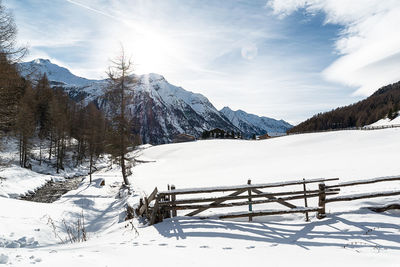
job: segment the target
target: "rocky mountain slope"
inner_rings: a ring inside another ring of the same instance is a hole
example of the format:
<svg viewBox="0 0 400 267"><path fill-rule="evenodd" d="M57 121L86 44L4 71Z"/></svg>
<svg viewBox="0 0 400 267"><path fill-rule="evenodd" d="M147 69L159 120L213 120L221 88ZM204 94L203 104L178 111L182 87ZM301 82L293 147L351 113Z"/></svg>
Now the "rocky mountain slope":
<svg viewBox="0 0 400 267"><path fill-rule="evenodd" d="M244 136L250 137L254 134L258 135L262 135L266 133L271 136L275 136L284 134L289 129L294 126L282 120L277 120L270 118L266 117L262 117L252 114L247 113L241 110L233 111L229 107L225 107L219 111L235 126L240 129Z"/></svg>
<svg viewBox="0 0 400 267"><path fill-rule="evenodd" d="M259 134L264 128L259 125L252 125L250 119L246 122L250 125L245 128L240 124L236 124L228 118L232 118L218 111L205 96L188 91L169 83L163 76L156 74L148 74L144 75L139 75L135 77L136 82L131 87L134 100L130 109L135 120L135 124L140 126L136 128L142 139L143 143L159 144L171 142L174 137L181 132L199 137L203 131L215 128L219 128L229 131L233 131L237 132L245 129L246 135ZM104 108L104 102L101 98L104 92L103 88L107 85L107 80L92 80L79 77L73 74L67 69L52 63L48 60L44 59L38 59L20 64L20 70L23 76L34 76L42 73L46 73L53 88L61 88L67 92L70 97L78 101L82 100L87 103L94 101L100 108Z"/></svg>

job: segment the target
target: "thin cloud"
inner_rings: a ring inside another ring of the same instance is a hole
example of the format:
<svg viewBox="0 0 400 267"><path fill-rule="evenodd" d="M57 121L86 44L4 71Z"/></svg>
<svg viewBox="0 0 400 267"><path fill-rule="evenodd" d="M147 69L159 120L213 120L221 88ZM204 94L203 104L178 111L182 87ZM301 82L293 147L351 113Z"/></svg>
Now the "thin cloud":
<svg viewBox="0 0 400 267"><path fill-rule="evenodd" d="M336 52L341 56L322 72L325 78L331 81L359 88L353 93L356 95L369 95L380 87L400 80L400 62L398 61L400 50L400 36L398 33L398 25L400 25L400 1L394 0L368 0L370 1L358 0L349 1L341 0L270 0L267 5L273 9L274 14L284 18L292 14L299 9L303 9L307 12L312 14L323 12L326 16L325 23L330 24L337 24L343 26L343 29L338 36L335 44Z"/></svg>
<svg viewBox="0 0 400 267"><path fill-rule="evenodd" d="M96 9L84 4L71 0L66 0L66 2L70 3L79 7L81 7L85 9L89 10L102 15L117 21L119 21L119 19L118 18L100 10Z"/></svg>

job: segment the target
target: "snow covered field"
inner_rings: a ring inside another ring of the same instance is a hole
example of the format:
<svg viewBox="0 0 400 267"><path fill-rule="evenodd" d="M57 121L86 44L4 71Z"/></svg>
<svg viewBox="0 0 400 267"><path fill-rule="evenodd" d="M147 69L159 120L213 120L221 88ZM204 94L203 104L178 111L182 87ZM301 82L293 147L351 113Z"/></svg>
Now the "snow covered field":
<svg viewBox="0 0 400 267"><path fill-rule="evenodd" d="M165 190L168 184L173 184L178 188L245 184L248 179L252 179L252 183L264 183L307 178L328 178L339 177L341 182L358 179L363 179L400 174L399 158L400 152L400 129L388 129L386 130L362 131L344 131L297 135L288 136L259 141L231 140L210 140L187 143L163 145L153 147L142 151L138 158L149 163L141 164L134 169L135 185L149 193L157 186L161 190Z"/></svg>
<svg viewBox="0 0 400 267"><path fill-rule="evenodd" d="M371 131L344 131L288 136L260 141L226 140L211 140L149 147L135 152L141 163L134 167L132 181L134 193L131 197L120 190L122 180L118 168L109 169L105 168L96 173L92 185L85 179L77 190L71 191L53 204L34 203L0 196L0 263L16 266L26 266L34 263L40 266L156 266L240 266L254 264L281 266L296 265L303 266L397 266L400 255L400 212L395 210L379 213L374 213L362 207L398 203L398 196L345 203L328 204L327 209L329 213L326 219L318 220L312 215L311 222L304 222L304 215L262 217L251 223L238 220L202 220L195 218L177 217L149 227L142 220L124 221L125 202L137 203L141 195L150 194L155 187L165 191L167 184L174 184L179 188L245 184L249 178L254 183L265 183L306 178L339 177L341 182L384 176L400 175L399 157L400 153L400 128ZM56 234L62 238L66 237L62 221L73 223L83 211L89 239L86 243L62 244ZM400 189L399 181L343 189L342 194ZM9 196L13 181L11 176L2 182L0 188L7 188ZM49 217L58 228L54 231L49 223ZM106 186L99 186L102 179L106 181ZM21 172L18 180L26 176ZM136 226L137 232L131 226Z"/></svg>

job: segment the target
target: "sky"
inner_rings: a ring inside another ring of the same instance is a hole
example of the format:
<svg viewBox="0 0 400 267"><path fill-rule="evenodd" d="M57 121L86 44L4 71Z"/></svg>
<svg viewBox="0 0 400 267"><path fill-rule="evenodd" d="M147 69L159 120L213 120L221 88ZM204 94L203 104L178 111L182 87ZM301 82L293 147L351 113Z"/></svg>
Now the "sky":
<svg viewBox="0 0 400 267"><path fill-rule="evenodd" d="M400 80L400 37L397 27L400 23L400 0L394 0L166 0L8 0L3 2L14 14L18 30L18 41L29 46L30 54L24 59L46 58L80 76L93 79L104 78L111 59L118 55L121 44L132 58L136 74L155 73L163 75L170 83L204 95L219 109L225 106L260 115L281 119L296 124L317 113L356 102L371 94L380 87Z"/></svg>

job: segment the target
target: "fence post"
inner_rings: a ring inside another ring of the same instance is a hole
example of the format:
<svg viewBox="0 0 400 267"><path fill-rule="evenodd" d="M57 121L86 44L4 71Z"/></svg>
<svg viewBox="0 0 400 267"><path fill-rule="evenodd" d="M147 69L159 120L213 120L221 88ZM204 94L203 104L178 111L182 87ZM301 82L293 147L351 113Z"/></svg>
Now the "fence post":
<svg viewBox="0 0 400 267"><path fill-rule="evenodd" d="M150 216L150 225L152 225L158 222L162 222L162 217L160 213L159 202L159 197L156 197L154 206L152 212Z"/></svg>
<svg viewBox="0 0 400 267"><path fill-rule="evenodd" d="M308 206L306 192L306 185L304 177L303 180L303 184L304 196L305 208L309 207ZM309 220L309 217L308 212L305 213L306 217L306 222L310 221Z"/></svg>
<svg viewBox="0 0 400 267"><path fill-rule="evenodd" d="M177 207L176 206L175 202L173 205L172 203L172 217L176 217L177 215L177 210L173 207ZM171 201L174 202L176 201L176 196L177 195L173 194L171 196ZM175 190L175 185L171 185L171 191Z"/></svg>
<svg viewBox="0 0 400 267"><path fill-rule="evenodd" d="M149 218L148 205L149 205L148 200L148 199L146 196L144 199L145 211L144 212L147 218Z"/></svg>
<svg viewBox="0 0 400 267"><path fill-rule="evenodd" d="M251 199L252 192L251 194L252 190L250 189L248 189L248 192L249 196L248 201L250 202L249 205L249 212L252 212L252 202L251 204L252 198ZM249 216L249 222L253 221L252 220L252 216L250 214ZM251 180L249 179L247 183L249 185L251 185Z"/></svg>
<svg viewBox="0 0 400 267"><path fill-rule="evenodd" d="M171 216L171 211L167 209L164 209L163 217L166 218L170 218ZM164 201L168 201L170 200L169 195L164 195L163 200ZM167 187L168 191L170 190L170 186L168 183Z"/></svg>
<svg viewBox="0 0 400 267"><path fill-rule="evenodd" d="M326 217L325 206L326 203L325 202L326 198L325 185L324 183L320 183L319 186L319 210L317 213L317 218L320 219L324 218Z"/></svg>

